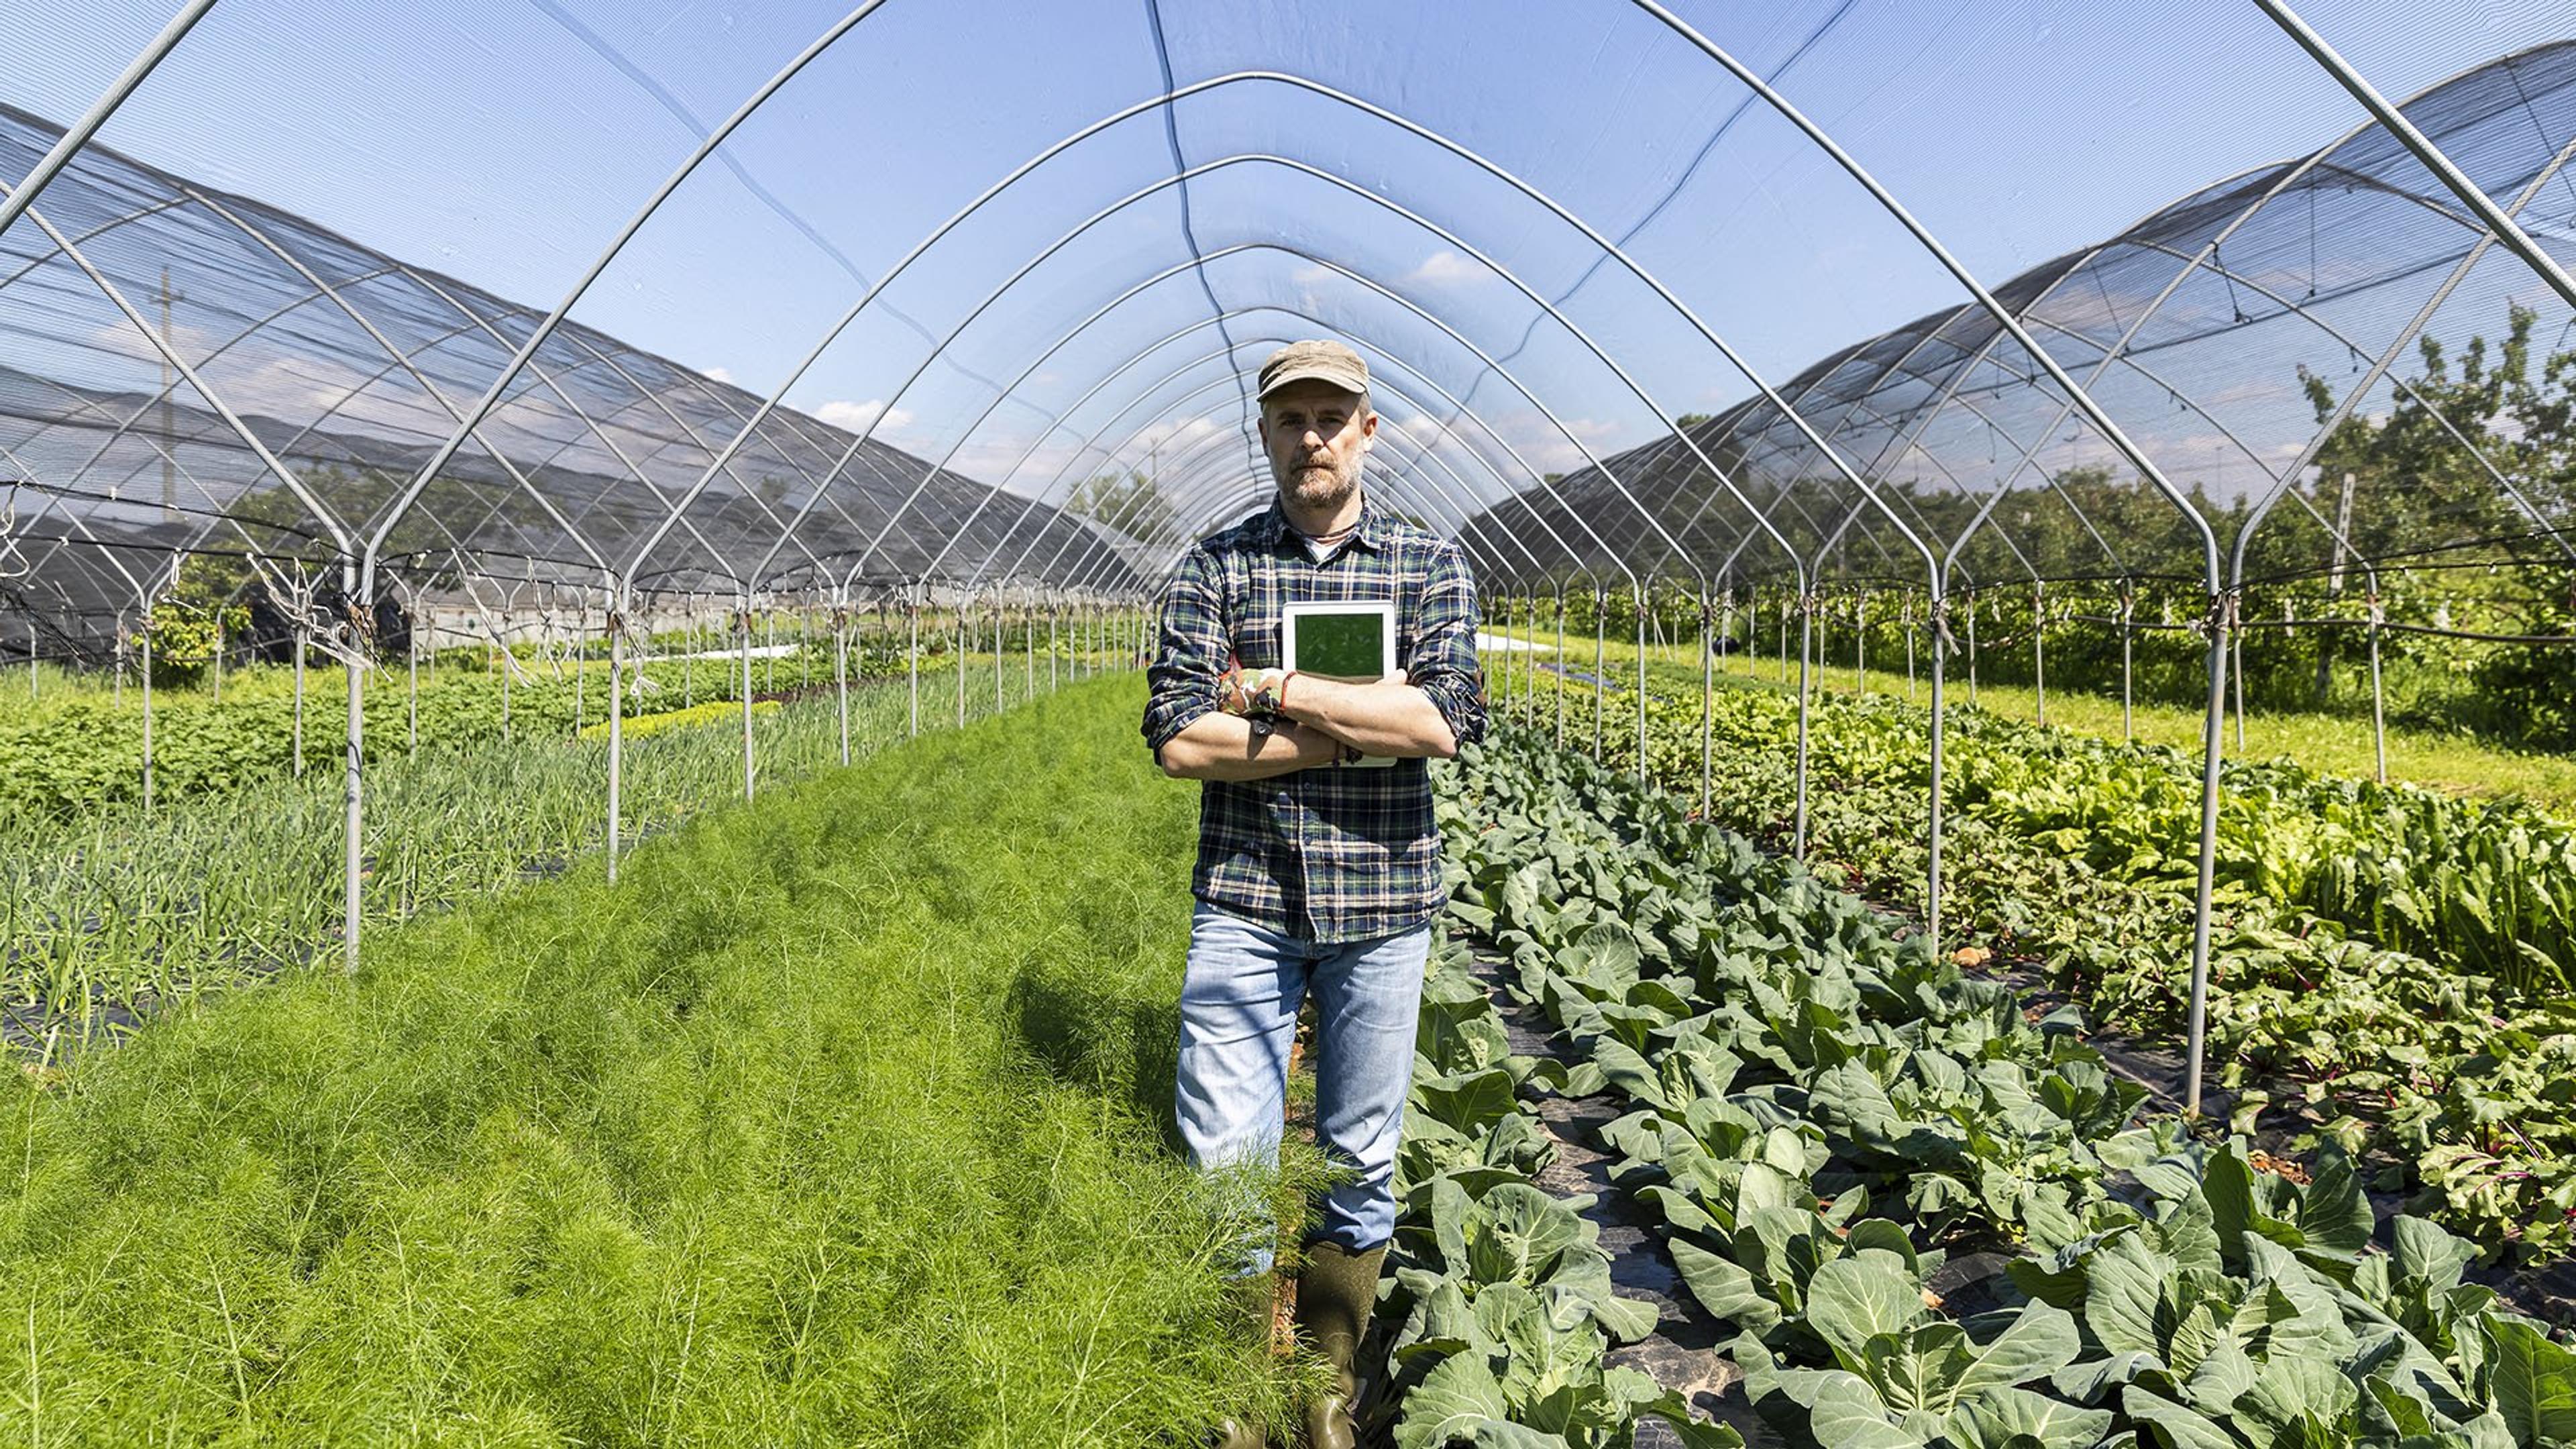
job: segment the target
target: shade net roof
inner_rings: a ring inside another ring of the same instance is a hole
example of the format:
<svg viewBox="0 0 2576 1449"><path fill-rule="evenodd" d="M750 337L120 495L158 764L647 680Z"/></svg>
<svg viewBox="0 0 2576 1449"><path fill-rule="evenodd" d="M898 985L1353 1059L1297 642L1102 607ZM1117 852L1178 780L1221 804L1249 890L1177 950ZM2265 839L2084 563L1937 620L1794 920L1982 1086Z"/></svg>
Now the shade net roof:
<svg viewBox="0 0 2576 1449"><path fill-rule="evenodd" d="M224 550L439 589L466 577L659 591L841 591L909 580L1143 591L1192 539L1259 506L1269 489L1247 376L1283 340L1341 337L1371 359L1382 426L1368 478L1381 503L1459 538L1489 583L2152 580L2193 588L2458 552L2549 567L2576 559L2562 407L2576 310L2516 243L2576 263L2576 17L2566 5L2494 6L2474 28L2423 8L2338 0L2302 12L2527 239L2505 237L2256 6L1452 4L1298 7L1158 1L644 8L587 0L416 7L222 0L178 42L0 240L0 481L11 500L5 607L99 627L191 550ZM166 6L111 4L0 17L0 41L23 60L0 91L0 181L21 178L170 19Z"/></svg>

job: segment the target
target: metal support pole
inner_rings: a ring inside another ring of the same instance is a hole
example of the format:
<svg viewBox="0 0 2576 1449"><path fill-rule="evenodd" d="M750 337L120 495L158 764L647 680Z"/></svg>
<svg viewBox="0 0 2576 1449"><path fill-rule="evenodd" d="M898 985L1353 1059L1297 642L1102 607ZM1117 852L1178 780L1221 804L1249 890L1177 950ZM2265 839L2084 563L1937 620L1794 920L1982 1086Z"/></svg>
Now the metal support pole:
<svg viewBox="0 0 2576 1449"><path fill-rule="evenodd" d="M1700 816L1705 821L1711 814L1713 795L1713 717L1715 641L1711 631L1712 615L1707 593L1704 587L1699 594L1700 630L1700 652L1702 668L1701 793Z"/></svg>
<svg viewBox="0 0 2576 1449"><path fill-rule="evenodd" d="M1556 659L1558 663L1557 686L1554 691L1556 702L1556 717L1554 731L1554 743L1559 749L1563 747L1567 685L1563 672L1566 616L1563 587L1561 581L1557 588L1556 609Z"/></svg>
<svg viewBox="0 0 2576 1449"><path fill-rule="evenodd" d="M1596 762L1601 762L1603 753L1603 727L1605 707L1604 693L1606 662L1606 589L1595 585L1596 658L1592 681L1595 707L1594 712L1592 753Z"/></svg>
<svg viewBox="0 0 2576 1449"><path fill-rule="evenodd" d="M624 655L622 621L613 608L606 619L610 638L608 718L606 875L610 884L616 884L621 840L622 796L622 717L624 713L623 673Z"/></svg>
<svg viewBox="0 0 2576 1449"><path fill-rule="evenodd" d="M751 656L751 617L750 602L746 597L737 613L737 624L740 677L740 719L742 732L744 796L746 803L754 798L756 761L752 721L753 692Z"/></svg>
<svg viewBox="0 0 2576 1449"><path fill-rule="evenodd" d="M837 727L840 763L845 767L851 763L848 682L848 611L845 604L834 609L835 677Z"/></svg>
<svg viewBox="0 0 2576 1449"><path fill-rule="evenodd" d="M1864 695L1868 692L1866 681L1866 615L1867 593L1865 589L1855 593L1856 692Z"/></svg>
<svg viewBox="0 0 2576 1449"><path fill-rule="evenodd" d="M1819 683L1819 687L1823 687L1824 666L1830 646L1828 625L1831 621L1825 612L1826 605L1820 591L1811 614L1814 620L1813 660Z"/></svg>
<svg viewBox="0 0 2576 1449"><path fill-rule="evenodd" d="M2367 632L2371 686L2376 778L2383 785L2388 779L2386 737L2381 662L2381 626L2384 620L2382 599L2374 586L2368 599L2369 621Z"/></svg>
<svg viewBox="0 0 2576 1449"><path fill-rule="evenodd" d="M300 780L304 772L305 652L305 626L300 622L290 631L294 655L293 668L293 718L292 729L293 777Z"/></svg>
<svg viewBox="0 0 2576 1449"><path fill-rule="evenodd" d="M155 784L154 767L154 703L152 673L152 636L151 617L148 607L144 611L141 635L142 738L142 797L144 813L148 816L153 809Z"/></svg>
<svg viewBox="0 0 2576 1449"><path fill-rule="evenodd" d="M1047 610L1050 633L1050 693L1061 688L1060 663L1062 656L1061 615L1057 605L1050 603Z"/></svg>
<svg viewBox="0 0 2576 1449"><path fill-rule="evenodd" d="M998 715L1005 708L1004 685L1003 610L997 590L993 619L994 661L993 679L994 685L995 711Z"/></svg>
<svg viewBox="0 0 2576 1449"><path fill-rule="evenodd" d="M2120 610L2122 649L2122 697L2124 742L2134 743L2133 702L2134 589L2132 585L2124 582Z"/></svg>
<svg viewBox="0 0 2576 1449"><path fill-rule="evenodd" d="M362 640L353 627L344 664L346 705L344 769L344 967L353 974L358 967L362 913L363 855L362 773L363 769ZM361 607L357 601L359 574L354 560L343 565L344 594L355 620Z"/></svg>
<svg viewBox="0 0 2576 1449"><path fill-rule="evenodd" d="M1022 626L1025 661L1026 685L1026 698L1030 703L1036 699L1034 632L1035 615L1033 610L1024 604L1022 611Z"/></svg>
<svg viewBox="0 0 2576 1449"><path fill-rule="evenodd" d="M1525 595L1516 600L1508 598L1504 601L1504 643L1502 679L1507 707L1525 702L1531 687L1530 671L1534 650L1527 647L1534 634L1534 601ZM1513 602L1519 603L1520 626L1516 634L1511 622Z"/></svg>
<svg viewBox="0 0 2576 1449"><path fill-rule="evenodd" d="M2211 925L2211 912L2206 908L2214 888L2215 854L2222 722L2224 717L2229 637L2235 627L2237 595L2224 591L2208 600L2212 639L2207 653L2200 848L2196 898L2202 907L2196 911L2188 1010L2186 1079L2183 1105L2187 1114L2198 1115L2201 1110Z"/></svg>
<svg viewBox="0 0 2576 1449"><path fill-rule="evenodd" d="M418 699L420 676L419 666L420 652L415 619L413 628L407 631L407 663L408 675L407 698L407 749L410 758L416 762L418 751Z"/></svg>
<svg viewBox="0 0 2576 1449"><path fill-rule="evenodd" d="M1635 769L1641 780L1650 778L1647 755L1646 620L1651 601L1650 590L1643 584L1635 586L1637 609L1636 642L1637 651L1636 674L1637 738Z"/></svg>
<svg viewBox="0 0 2576 1449"><path fill-rule="evenodd" d="M1927 927L1936 956L1941 950L1944 942L1942 854L1945 778L1944 743L1946 730L1944 689L1946 642L1946 599L1936 599L1931 603L1929 648L1930 708L1932 725L1929 744L1929 792L1927 804Z"/></svg>
<svg viewBox="0 0 2576 1449"><path fill-rule="evenodd" d="M2233 636L2231 647L2233 661L2236 744L2241 756L2246 751L2245 697L2243 650L2243 630L2231 630ZM2235 603L2241 608L2241 595Z"/></svg>
<svg viewBox="0 0 2576 1449"><path fill-rule="evenodd" d="M1905 601L1901 618L1901 627L1905 648L1908 700L1912 700L1916 694L1916 650L1915 629L1911 600L1909 595Z"/></svg>
<svg viewBox="0 0 2576 1449"><path fill-rule="evenodd" d="M955 627L952 647L957 680L957 724L962 728L967 720L966 647L967 641L965 600L961 597L955 609Z"/></svg>
<svg viewBox="0 0 2576 1449"><path fill-rule="evenodd" d="M1966 655L1968 663L1969 703L1972 708L1978 704L1977 644L1976 625L1977 616L1976 597L1972 590L1967 596Z"/></svg>
<svg viewBox="0 0 2576 1449"><path fill-rule="evenodd" d="M920 652L919 605L907 602L910 637L908 656L908 671L910 694L910 710L908 728L908 738L918 737L920 730L920 678L919 674Z"/></svg>
<svg viewBox="0 0 2576 1449"><path fill-rule="evenodd" d="M2035 722L2043 727L2046 723L2045 706L2044 636L2046 614L2043 585L2033 582L2033 631L2035 710Z"/></svg>
<svg viewBox="0 0 2576 1449"><path fill-rule="evenodd" d="M1812 626L1816 600L1811 596L1799 600L1800 634L1798 680L1795 803L1793 830L1793 857L1803 862L1807 852L1809 768L1813 657L1814 653Z"/></svg>

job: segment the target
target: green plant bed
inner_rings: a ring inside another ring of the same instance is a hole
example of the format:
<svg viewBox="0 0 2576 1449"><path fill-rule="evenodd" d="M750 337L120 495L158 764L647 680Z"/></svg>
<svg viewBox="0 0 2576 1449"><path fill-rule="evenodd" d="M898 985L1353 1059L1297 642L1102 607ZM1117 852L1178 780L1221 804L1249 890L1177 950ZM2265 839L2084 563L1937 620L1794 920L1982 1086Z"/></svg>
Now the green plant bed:
<svg viewBox="0 0 2576 1449"><path fill-rule="evenodd" d="M1685 1291L1735 1336L1722 1344L1754 1409L1800 1444L1998 1446L2566 1445L2576 1355L2467 1274L2476 1249L2417 1216L2380 1220L2349 1157L2325 1143L2306 1166L2138 1108L2144 1095L2084 1045L2072 1010L2034 1019L2006 985L1967 974L1907 925L1686 812L1669 794L1508 725L1474 750L1441 802L1457 919L1507 953L1518 996L1592 1058L1561 1077L1564 1094L1613 1097L1625 1113L1598 1128L1612 1185L1660 1218Z"/></svg>
<svg viewBox="0 0 2576 1449"><path fill-rule="evenodd" d="M2576 1055L2576 1012L2563 995L2575 841L2564 826L2516 807L2312 775L2291 764L2230 766L2222 806L2206 1059L2240 1126L2272 1122L2371 1156L2381 1189L2410 1192L2417 1209L2515 1259L2561 1255L2576 1241L2576 1120L2563 1064ZM2196 763L2166 749L2128 749L1972 710L1953 719L1945 798L1945 947L1973 943L2042 968L2097 1024L2165 1044L2180 1042L2186 1005L2198 801ZM1810 864L1846 887L1920 916L1925 865L1923 713L1889 697L1819 699L1811 724ZM1711 819L1785 850L1794 808L1794 704L1776 691L1734 688L1713 699ZM1702 749L1697 688L1649 696L1648 774L1676 798L1698 804ZM1572 702L1566 743L1590 748L1590 688L1512 700L1512 709L1554 735L1556 702ZM1622 769L1635 761L1634 695L1607 703L1604 757Z"/></svg>
<svg viewBox="0 0 2576 1449"><path fill-rule="evenodd" d="M417 689L399 665L382 666L363 680L364 745L369 763L537 740L561 740L607 718L609 683L606 662L529 662L506 684L499 669L449 667L422 673ZM0 754L14 765L0 780L0 834L142 800L143 722L141 690L113 691L88 681L79 689L60 689L38 706L0 712ZM292 669L267 666L230 677L220 700L203 689L163 691L156 700L153 732L156 798L162 802L232 794L293 773L298 749ZM628 718L738 698L742 675L735 661L654 659L629 666ZM337 771L345 748L346 675L337 664L307 670L301 738L304 773ZM832 693L834 664L827 646L815 658L754 661L750 689L756 699ZM850 683L908 683L908 655L853 648ZM925 642L920 669L926 691L933 677L952 688L959 657ZM994 655L965 655L969 687L989 701ZM1021 656L1004 655L1002 673L1010 696L1026 697L1031 669Z"/></svg>
<svg viewBox="0 0 2576 1449"><path fill-rule="evenodd" d="M636 852L614 888L596 866L372 937L358 975L312 970L168 1012L119 1050L80 1057L64 1075L16 1073L11 1170L0 1187L0 1310L22 1335L0 1404L0 1443L914 1444L1191 1443L1223 1411L1276 1411L1277 1384L1258 1322L1221 1280L1214 1257L1240 1225L1213 1221L1190 1174L1159 1139L1187 919L1194 799L1157 779L1132 733L1142 686L1126 678L1074 687L1011 718L938 735L691 825ZM1032 1033L1071 1011L1081 1032Z"/></svg>
<svg viewBox="0 0 2576 1449"><path fill-rule="evenodd" d="M2563 819L2576 815L2576 758L2484 740L2461 730L2404 720L2393 708L2387 740L2389 778L2456 795L2523 798ZM2377 759L2367 707L2335 712L2268 709L2258 702L2245 718L2245 747L2237 746L2232 710L2223 743L2229 759L2293 758L2311 771L2355 777L2374 775ZM2137 697L2124 723L2117 678L2064 673L2053 663L2044 716L2048 726L2107 740L2128 739L2198 752L2205 718L2203 708ZM1902 652L1873 645L1864 672L1848 657L1817 665L1810 677L1819 699L1865 696L1892 697L1928 707L1928 658L1918 657L1910 688ZM2028 685L1982 681L1972 695L1962 660L1948 664L1947 697L1953 708L1970 702L2004 719L2038 721L2040 694ZM1796 665L1772 652L1736 650L1712 671L1714 684L1793 691ZM1650 689L1696 691L1701 675L1695 644L1650 645L1647 652ZM1636 679L1634 640L1605 639L1603 672L1613 688L1629 688ZM1562 665L1579 674L1587 694L1595 646L1588 632L1567 637ZM1553 629L1487 630L1532 639L1552 652L1536 655L1541 667L1556 661ZM1589 740L1589 701L1567 718ZM1615 702L1608 707L1607 729L1620 727Z"/></svg>

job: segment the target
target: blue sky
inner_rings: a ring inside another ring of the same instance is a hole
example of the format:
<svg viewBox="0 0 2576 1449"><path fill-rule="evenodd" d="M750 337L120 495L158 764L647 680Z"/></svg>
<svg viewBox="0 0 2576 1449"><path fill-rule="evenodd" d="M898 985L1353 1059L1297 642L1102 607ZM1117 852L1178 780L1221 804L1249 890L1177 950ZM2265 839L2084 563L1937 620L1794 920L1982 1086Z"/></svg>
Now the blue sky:
<svg viewBox="0 0 2576 1449"><path fill-rule="evenodd" d="M1005 196L927 257L797 383L790 400L841 423L877 415L891 439L990 476L1037 447L1026 488L1133 393L1108 390L1060 436L1039 442L1036 423L1157 339L1210 317L1209 300L1250 310L1229 333L1337 326L1403 353L1547 467L1653 435L1646 405L1469 251L1308 173L1250 160L1152 195L1073 243L961 334L949 357L903 391L922 356L1023 259L1097 209L1170 173L1173 143L1191 165L1269 153L1306 162L1420 213L1567 310L1668 411L1711 410L1751 390L1644 291L1561 223L1457 159L1304 90L1242 81L1109 130ZM103 137L142 160L301 212L383 251L547 307L708 128L842 12L796 0L424 0L224 0ZM1255 68L1296 72L1414 118L1510 169L1628 247L1776 383L1837 346L1961 299L1956 286L1811 146L1662 28L1625 4L1215 5L1163 0L1170 72L1182 83ZM2227 174L2322 144L2359 120L2359 112L2249 4L2080 5L1808 0L1757 7L1691 1L1676 7L1826 126L1989 285ZM871 279L956 208L1047 143L1163 89L1147 0L1067 4L893 0L764 109L646 228L575 314L581 321L763 393L777 386ZM2417 5L2338 0L2302 12L2393 96L2573 28L2567 4ZM58 118L77 111L166 17L166 5L5 1L0 99ZM1454 341L1323 264L1339 261L1400 291L1498 358L1558 413L1555 423ZM1185 234L1224 259L1159 283L1040 362L1037 354L1112 295L1189 257ZM1132 373L1143 383L1214 347L1209 330L1175 339ZM1172 399L1223 370L1220 360L1159 390ZM1170 448L1230 424L1167 428ZM1022 378L1019 400L994 407L992 385Z"/></svg>

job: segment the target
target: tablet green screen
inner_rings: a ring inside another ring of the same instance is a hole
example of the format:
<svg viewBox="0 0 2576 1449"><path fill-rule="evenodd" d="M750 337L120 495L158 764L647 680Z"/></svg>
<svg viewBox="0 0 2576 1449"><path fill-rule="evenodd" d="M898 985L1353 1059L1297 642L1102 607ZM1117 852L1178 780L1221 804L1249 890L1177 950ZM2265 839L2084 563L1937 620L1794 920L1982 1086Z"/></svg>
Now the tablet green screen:
<svg viewBox="0 0 2576 1449"><path fill-rule="evenodd" d="M1373 681L1391 673L1394 663L1382 656L1383 615L1375 612L1301 614L1297 621L1297 668L1304 672L1354 680Z"/></svg>

